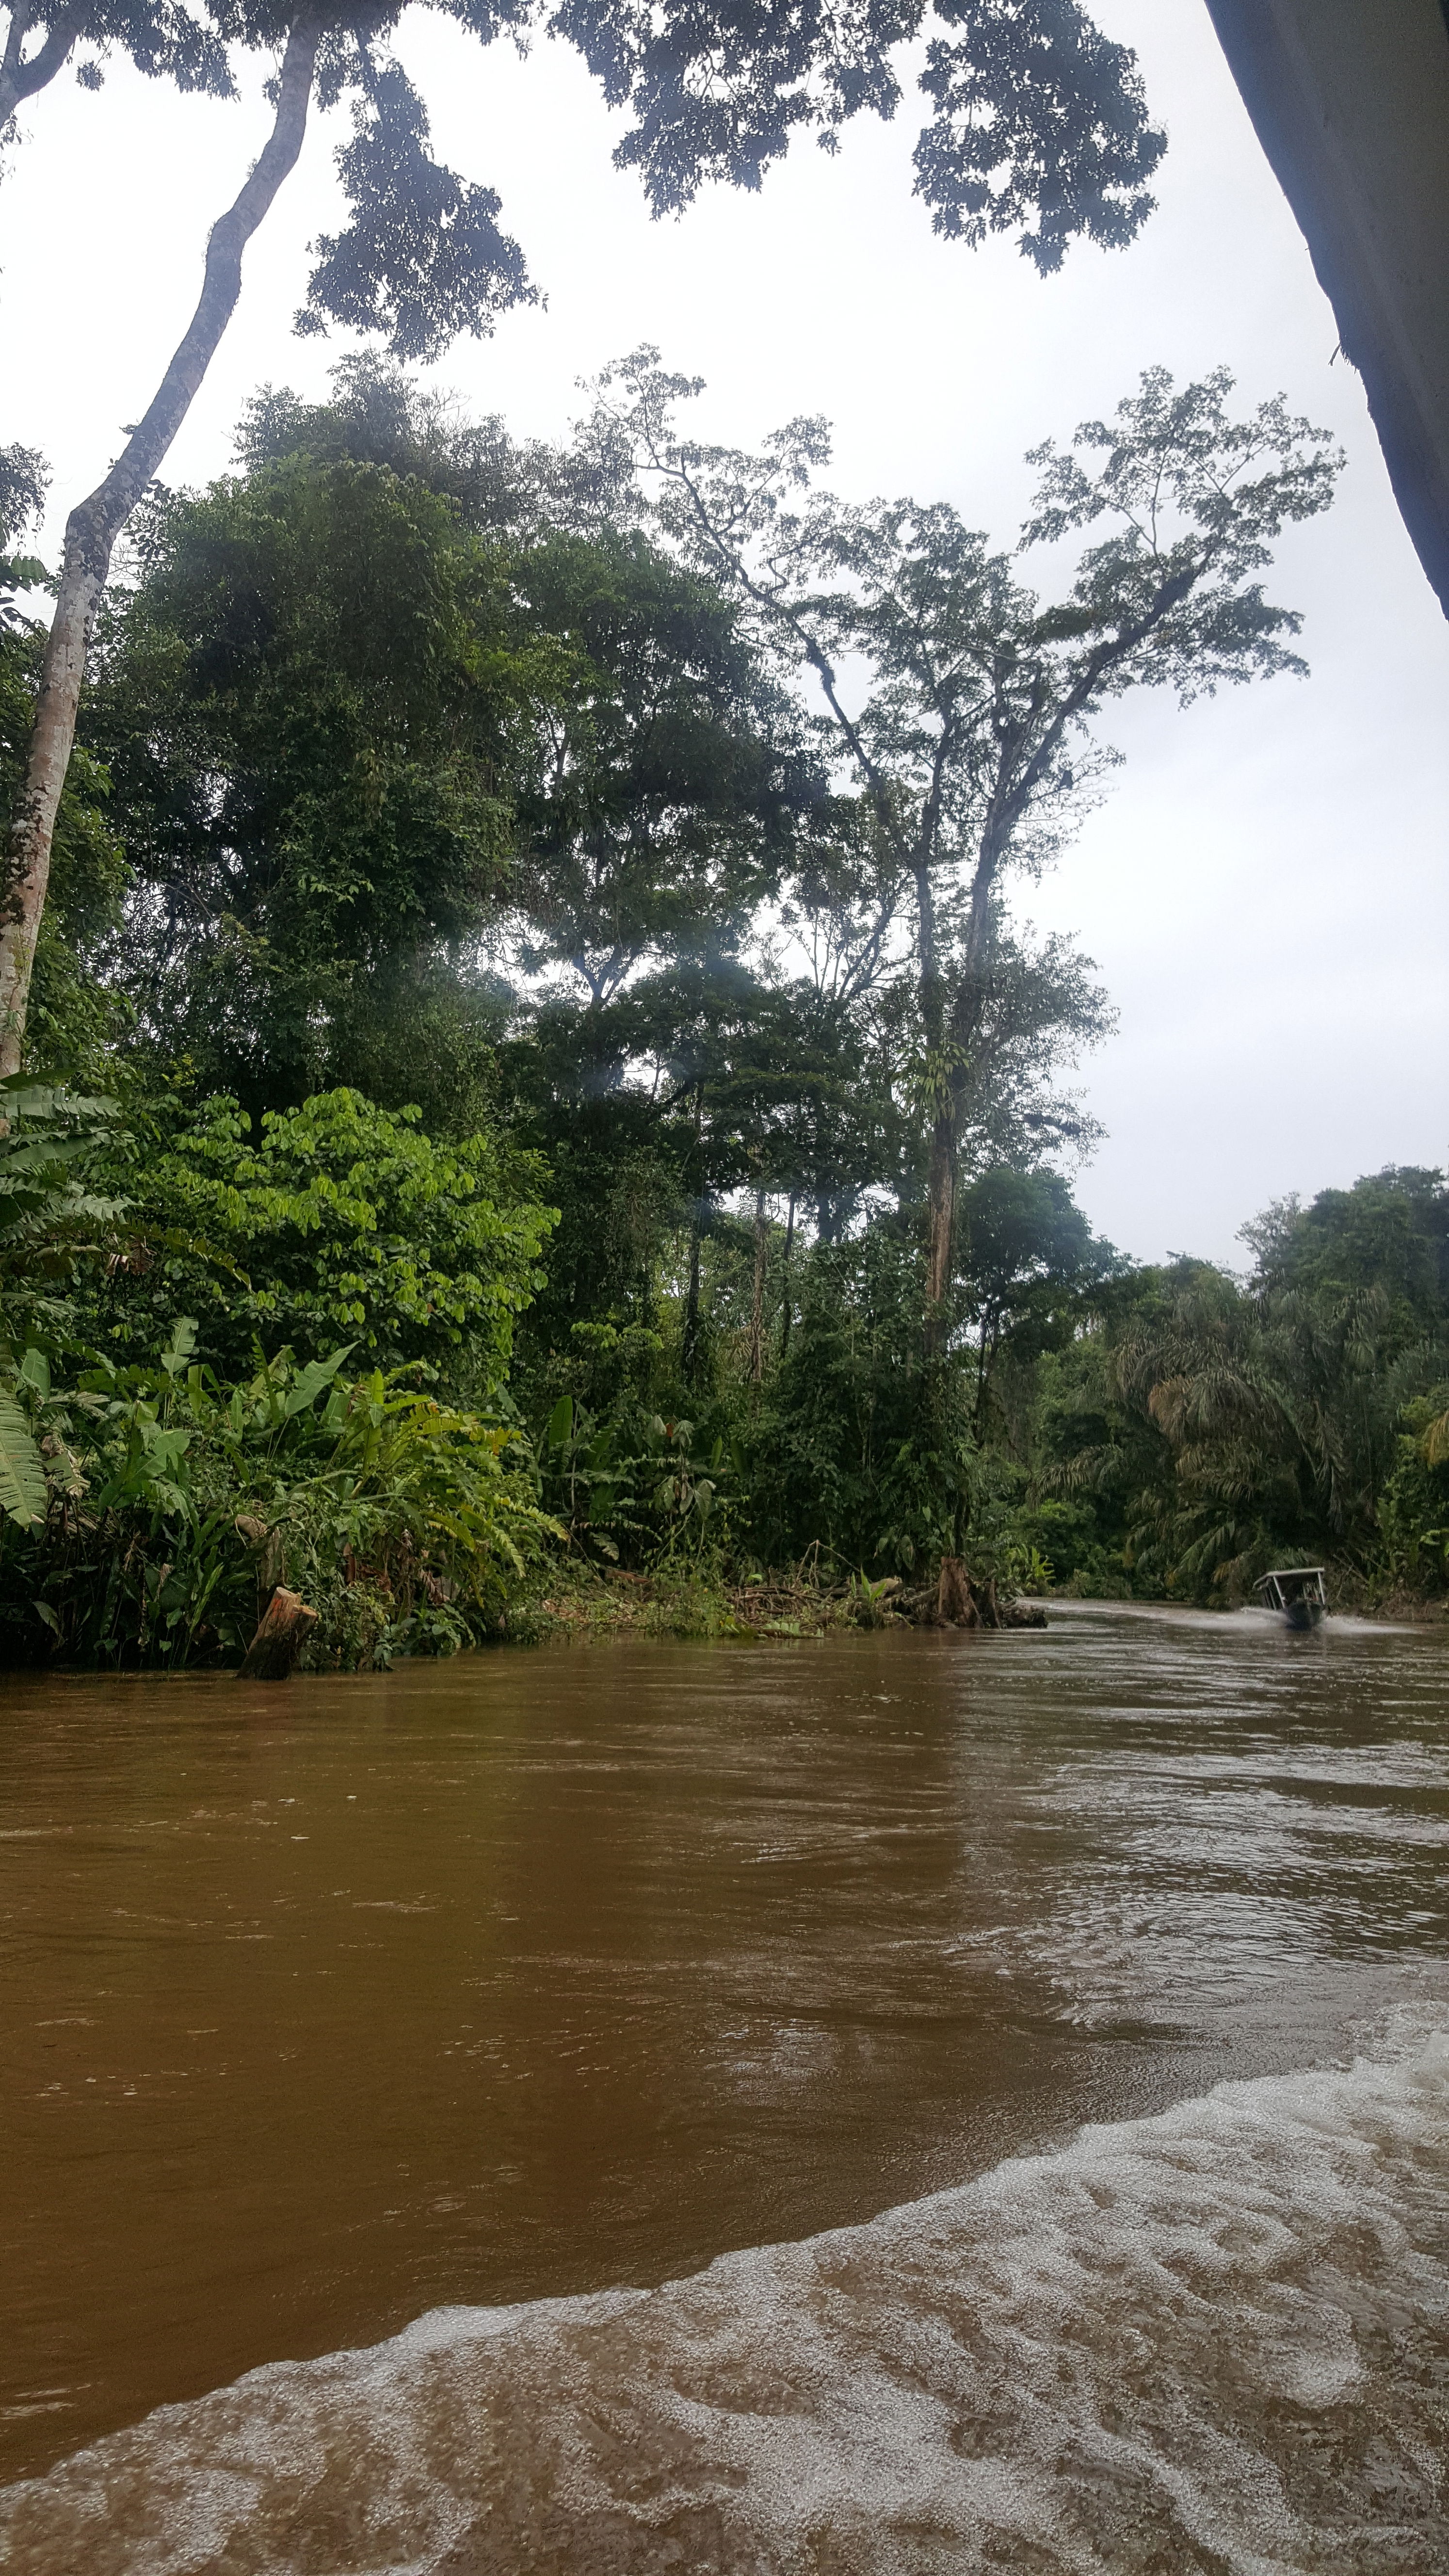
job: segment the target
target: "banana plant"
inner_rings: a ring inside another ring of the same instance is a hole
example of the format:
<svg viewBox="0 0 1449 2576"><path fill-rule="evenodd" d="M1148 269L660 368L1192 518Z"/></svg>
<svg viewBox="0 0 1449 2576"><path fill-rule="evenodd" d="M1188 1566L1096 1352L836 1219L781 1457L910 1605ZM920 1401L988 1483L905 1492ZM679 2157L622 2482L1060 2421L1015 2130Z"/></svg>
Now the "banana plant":
<svg viewBox="0 0 1449 2576"><path fill-rule="evenodd" d="M0 1497L11 1526L0 1529L0 1626L21 1629L33 1654L38 1630L78 1659L181 1664L243 1647L275 1581L298 1583L323 1610L319 1641L336 1654L362 1638L374 1660L396 1650L447 1651L484 1632L533 1553L565 1533L534 1501L526 1446L516 1428L445 1407L399 1374L346 1378L347 1347L299 1368L285 1350L263 1364L243 1386L226 1387L196 1357L195 1325L184 1319L152 1363L124 1368L96 1353L76 1383L53 1385L46 1355L32 1347L11 1371L0 1421Z"/></svg>
<svg viewBox="0 0 1449 2576"><path fill-rule="evenodd" d="M554 1500L570 1544L592 1550L617 1563L624 1543L641 1531L637 1483L640 1460L622 1447L622 1428L616 1421L602 1422L569 1392L554 1404L538 1444L538 1462L544 1498Z"/></svg>
<svg viewBox="0 0 1449 2576"><path fill-rule="evenodd" d="M668 1561L693 1537L697 1551L703 1546L707 1526L719 1495L720 1479L727 1466L724 1440L717 1437L706 1459L693 1455L694 1423L682 1418L670 1421L655 1415L645 1425L646 1441L664 1471L654 1486L652 1501L663 1522L662 1553Z"/></svg>

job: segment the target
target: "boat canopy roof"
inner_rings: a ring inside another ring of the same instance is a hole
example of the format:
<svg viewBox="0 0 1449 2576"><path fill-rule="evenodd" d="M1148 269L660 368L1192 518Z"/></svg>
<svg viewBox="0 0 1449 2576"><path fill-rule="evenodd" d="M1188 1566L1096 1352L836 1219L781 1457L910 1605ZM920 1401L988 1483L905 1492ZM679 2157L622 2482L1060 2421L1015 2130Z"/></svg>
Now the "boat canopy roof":
<svg viewBox="0 0 1449 2576"><path fill-rule="evenodd" d="M1320 1565L1309 1566L1298 1565L1272 1570L1258 1579L1253 1588L1258 1588L1270 1582L1323 1574L1324 1568Z"/></svg>

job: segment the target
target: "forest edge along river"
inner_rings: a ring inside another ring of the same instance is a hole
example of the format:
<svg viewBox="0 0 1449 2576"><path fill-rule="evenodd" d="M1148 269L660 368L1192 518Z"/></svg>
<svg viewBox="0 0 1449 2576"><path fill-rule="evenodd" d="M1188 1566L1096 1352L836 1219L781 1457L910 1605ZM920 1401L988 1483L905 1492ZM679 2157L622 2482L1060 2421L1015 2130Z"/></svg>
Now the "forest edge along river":
<svg viewBox="0 0 1449 2576"><path fill-rule="evenodd" d="M1449 2379L1449 2005L1442 1868L1449 1818L1443 1633L1094 1608L1025 1634L869 1633L774 1649L621 1642L249 1689L229 1677L7 1680L3 1751L9 1976L5 2563L26 2575L318 2570L1132 2568L1430 2570L1449 2554L1442 2481Z"/></svg>

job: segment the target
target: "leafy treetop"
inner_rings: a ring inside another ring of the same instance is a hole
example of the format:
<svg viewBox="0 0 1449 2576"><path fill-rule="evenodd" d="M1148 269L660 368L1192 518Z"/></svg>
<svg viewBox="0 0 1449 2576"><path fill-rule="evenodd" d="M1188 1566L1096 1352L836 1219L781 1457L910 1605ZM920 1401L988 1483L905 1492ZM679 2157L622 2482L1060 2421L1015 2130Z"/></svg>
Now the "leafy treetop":
<svg viewBox="0 0 1449 2576"><path fill-rule="evenodd" d="M43 578L43 567L37 560L9 552L16 539L40 514L50 479L41 455L17 443L0 449L0 629L15 625L14 594Z"/></svg>
<svg viewBox="0 0 1449 2576"><path fill-rule="evenodd" d="M1441 1325L1449 1314L1449 1181L1440 1169L1391 1165L1377 1174L1361 1176L1350 1189L1325 1189L1305 1207L1296 1196L1276 1201L1253 1223L1241 1229L1241 1238L1254 1253L1259 1286L1341 1294L1371 1289L1380 1292L1396 1317L1401 1341Z"/></svg>
<svg viewBox="0 0 1449 2576"><path fill-rule="evenodd" d="M611 105L632 113L614 160L639 172L654 214L682 211L706 180L753 188L801 131L832 151L842 127L865 109L889 118L902 98L896 57L927 36L918 85L934 110L915 148L916 187L939 234L971 242L1012 230L1040 271L1054 270L1077 234L1111 246L1132 238L1152 206L1149 184L1165 140L1150 124L1133 55L1105 37L1074 0L852 0L844 10L813 0L757 8L729 0L449 0L427 0L484 44L541 32L577 47ZM349 100L352 130L335 156L350 214L339 234L321 236L297 328L314 333L333 323L383 335L396 355L432 356L460 331L487 331L496 312L535 297L518 244L498 228L499 197L433 159L426 106L389 46L403 12L394 0L346 11L255 0L79 0L9 0L0 63L0 141L14 138L16 112L71 64L84 87L99 88L109 54L185 89L234 96L241 56L277 50L296 29L317 29L316 92L323 107Z"/></svg>

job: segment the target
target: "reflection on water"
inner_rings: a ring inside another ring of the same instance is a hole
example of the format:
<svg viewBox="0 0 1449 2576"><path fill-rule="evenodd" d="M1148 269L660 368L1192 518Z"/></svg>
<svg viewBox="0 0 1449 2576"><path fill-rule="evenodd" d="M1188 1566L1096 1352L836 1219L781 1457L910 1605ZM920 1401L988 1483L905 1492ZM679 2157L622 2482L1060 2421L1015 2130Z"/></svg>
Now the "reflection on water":
<svg viewBox="0 0 1449 2576"><path fill-rule="evenodd" d="M1426 2211L1442 2207L1447 1655L1440 1637L1093 1615L1017 1635L876 1635L793 1649L614 1647L507 1656L253 1693L231 1681L5 1684L0 1752L8 1976L5 2465L20 2476L162 2402L199 2396L258 2364L375 2341L432 2307L568 2297L567 2310L421 2328L379 2357L251 2383L13 2500L12 2563L28 2570L383 2566L564 2567L686 2566L889 2568L961 2566L1310 2566L1331 2452L1364 2568L1429 2568L1423 2370L1400 2392L1367 2352L1399 2313L1449 2370ZM553 2539L488 2490L482 2433L525 2384ZM996 2168L967 2193L843 2238L715 2268L707 2284L595 2307L577 2294L677 2279L723 2253L849 2226ZM1297 2448L1307 2486L1245 2452L1233 2407L1272 2401L1310 2414L1330 2449ZM1177 2418L1214 2332L1222 2300L1247 2380L1189 2435ZM210 2442L247 2481L241 2521L183 2532L175 2497L203 2476ZM919 2396L888 2510L864 2466L909 2383ZM280 2409L308 2434L312 2486L259 2466ZM324 2543L331 2480L373 2441L376 2485L350 2472L350 2540ZM1325 2095L1281 2076L1367 2047L1380 2068ZM719 2447L739 2373L738 2409L779 2419L776 2449ZM1108 2547L1082 2501L1119 2476L1138 2500ZM1226 2077L1259 2081L1156 2130L1135 2126ZM618 2457L599 2458L597 2365L619 2397ZM1084 2118L1118 2126L1049 2165L1003 2164L1068 2140ZM1230 2544L1212 2536L1217 2474L1238 2498ZM1343 2465L1379 2444L1387 2502ZM1058 2507L1082 2552L1040 2555ZM799 2493L783 2522L769 2500L772 2461ZM773 2378L750 2389L747 2355L766 2335ZM874 2563L843 2534L892 2528ZM963 2538L965 2493L997 2556ZM1371 2431L1322 2433L1346 2405ZM989 2520L1004 2478L1020 2514Z"/></svg>

